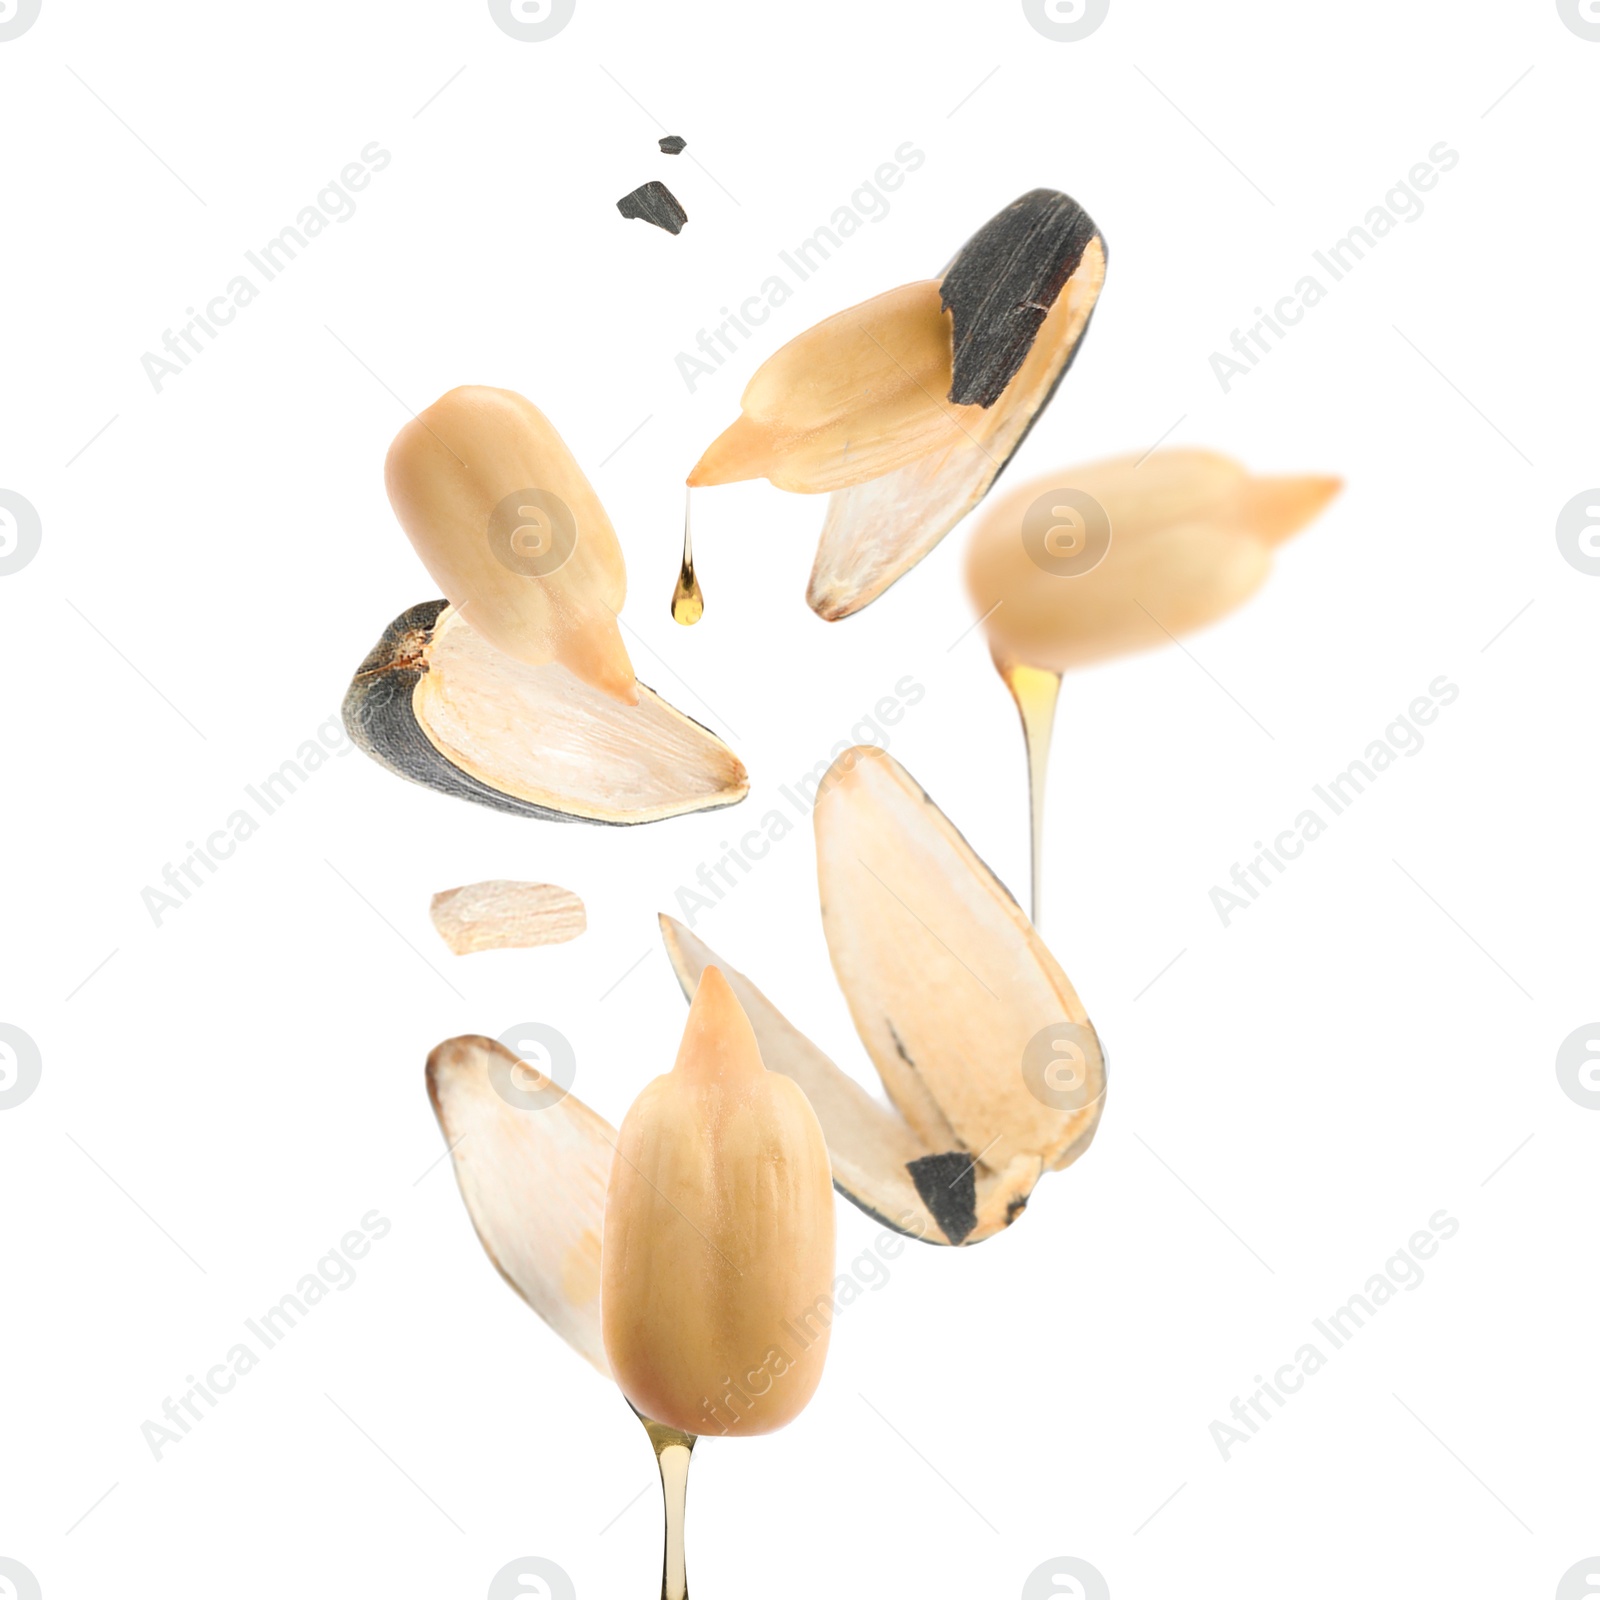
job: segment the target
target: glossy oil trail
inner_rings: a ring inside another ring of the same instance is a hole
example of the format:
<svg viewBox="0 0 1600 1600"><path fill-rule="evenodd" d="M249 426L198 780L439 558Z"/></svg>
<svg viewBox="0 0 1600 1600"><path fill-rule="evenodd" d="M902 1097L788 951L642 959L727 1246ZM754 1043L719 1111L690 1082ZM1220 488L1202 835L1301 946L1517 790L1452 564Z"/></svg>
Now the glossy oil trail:
<svg viewBox="0 0 1600 1600"><path fill-rule="evenodd" d="M1045 787L1052 734L1062 674L1020 663L996 662L996 666L1013 697L1021 718L1029 775L1031 832L1031 919L1037 929L1040 921Z"/></svg>
<svg viewBox="0 0 1600 1600"><path fill-rule="evenodd" d="M652 1421L636 1411L644 1425L655 1453L661 1478L665 1513L665 1532L661 1600L688 1600L684 1537L688 1470L696 1437L669 1426Z"/></svg>
<svg viewBox="0 0 1600 1600"><path fill-rule="evenodd" d="M686 486L682 561L672 600L671 608L673 619L681 625L692 626L701 619L704 609L703 595L694 568L690 519L690 491Z"/></svg>

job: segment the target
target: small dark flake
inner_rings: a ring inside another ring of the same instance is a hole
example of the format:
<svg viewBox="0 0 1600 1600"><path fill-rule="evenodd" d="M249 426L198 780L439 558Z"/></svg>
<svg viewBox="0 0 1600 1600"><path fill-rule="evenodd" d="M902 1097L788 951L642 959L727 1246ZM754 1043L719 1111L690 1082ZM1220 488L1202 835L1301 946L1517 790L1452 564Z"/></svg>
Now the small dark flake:
<svg viewBox="0 0 1600 1600"><path fill-rule="evenodd" d="M670 155L676 155L682 152L686 146L687 141L681 136L675 135L663 136L658 142L660 150L664 153Z"/></svg>
<svg viewBox="0 0 1600 1600"><path fill-rule="evenodd" d="M615 204L624 218L644 220L674 235L678 235L687 219L687 214L672 192L660 180L651 180L623 197Z"/></svg>

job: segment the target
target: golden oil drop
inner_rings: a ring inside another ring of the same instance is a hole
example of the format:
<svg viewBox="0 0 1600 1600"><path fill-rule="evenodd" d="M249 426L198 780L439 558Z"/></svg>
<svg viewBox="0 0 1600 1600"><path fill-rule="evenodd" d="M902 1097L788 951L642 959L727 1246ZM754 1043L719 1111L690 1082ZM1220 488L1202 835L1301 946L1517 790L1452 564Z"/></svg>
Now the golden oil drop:
<svg viewBox="0 0 1600 1600"><path fill-rule="evenodd" d="M1040 917L1045 786L1052 732L1061 682L1061 673L1016 662L1005 663L997 659L995 663L1017 706L1022 725L1029 774L1031 837L1031 919L1037 928Z"/></svg>
<svg viewBox="0 0 1600 1600"><path fill-rule="evenodd" d="M682 561L672 600L671 608L673 619L681 625L692 626L701 619L704 609L703 595L694 568L690 519L690 491L686 486Z"/></svg>

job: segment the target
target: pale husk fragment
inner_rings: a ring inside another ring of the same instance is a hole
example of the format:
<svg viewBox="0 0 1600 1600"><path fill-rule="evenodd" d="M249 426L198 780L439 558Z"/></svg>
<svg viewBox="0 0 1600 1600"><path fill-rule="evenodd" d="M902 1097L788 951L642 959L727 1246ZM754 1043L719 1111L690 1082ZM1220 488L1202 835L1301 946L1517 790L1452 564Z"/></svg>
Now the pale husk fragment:
<svg viewBox="0 0 1600 1600"><path fill-rule="evenodd" d="M550 1081L495 1040L471 1035L444 1040L429 1056L426 1072L430 1097L452 1159L463 1200L488 1257L513 1289L573 1348L609 1377L600 1317L601 1247L605 1198L617 1135L613 1127L569 1093L541 1109L518 1109L496 1089L491 1073L522 1091L548 1087Z"/></svg>
<svg viewBox="0 0 1600 1600"><path fill-rule="evenodd" d="M552 884L490 880L436 893L432 898L429 911L436 930L452 951L458 955L496 949L527 948L570 941L586 931L584 902L571 891Z"/></svg>
<svg viewBox="0 0 1600 1600"><path fill-rule="evenodd" d="M754 1028L766 1066L793 1079L807 1095L827 1140L836 1189L860 1208L900 1232L934 1245L973 1245L1004 1230L1020 1215L1043 1167L1037 1158L1020 1158L1001 1171L966 1158L940 1169L939 1162L953 1150L949 1142L926 1143L897 1110L878 1101L793 1025L752 982L719 957L684 925L663 914L659 919L667 952L686 997L692 996L707 965L721 968ZM958 1202L951 1190L960 1190L967 1197Z"/></svg>
<svg viewBox="0 0 1600 1600"><path fill-rule="evenodd" d="M560 810L560 795L586 794L598 816L647 821L741 798L749 783L741 762L712 734L641 685L638 705L626 706L552 664L535 668L506 660L452 609L436 625L429 657L430 670L416 687L414 713L436 746L455 764L486 783Z"/></svg>
<svg viewBox="0 0 1600 1600"><path fill-rule="evenodd" d="M943 813L895 760L876 747L862 746L842 754L824 780L813 815L824 929L834 970L859 1034L891 1098L921 1138L932 1147L965 1151L985 1169L999 1174L1020 1161L1059 1170L1086 1149L1101 1116L1105 1086L1104 1056L1076 991L1020 908ZM1072 1106L1052 1105L1029 1085L1023 1063L1044 1029L1072 1023L1087 1047L1083 1087Z"/></svg>
<svg viewBox="0 0 1600 1600"><path fill-rule="evenodd" d="M942 440L921 458L885 475L832 494L808 587L808 604L826 620L838 620L863 608L923 559L986 493L1053 394L1081 342L1105 278L1105 247L1097 234L1084 249L1078 265L1053 304L1017 373L991 407L960 406L952 415Z"/></svg>

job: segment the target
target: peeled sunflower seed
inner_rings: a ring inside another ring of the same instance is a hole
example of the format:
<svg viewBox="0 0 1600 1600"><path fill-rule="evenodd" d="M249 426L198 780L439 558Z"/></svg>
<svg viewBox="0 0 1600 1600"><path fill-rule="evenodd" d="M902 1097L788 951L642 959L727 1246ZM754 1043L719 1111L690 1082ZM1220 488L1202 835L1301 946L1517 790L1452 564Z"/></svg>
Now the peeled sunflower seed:
<svg viewBox="0 0 1600 1600"><path fill-rule="evenodd" d="M444 1041L428 1056L428 1090L472 1224L492 1263L516 1292L564 1339L602 1373L609 1375L600 1315L601 1251L605 1198L617 1135L611 1125L496 1041L480 1036L463 1036Z"/></svg>
<svg viewBox="0 0 1600 1600"><path fill-rule="evenodd" d="M582 900L570 891L552 884L490 880L434 894L429 911L436 930L456 955L496 949L527 948L570 941L586 931L586 916Z"/></svg>
<svg viewBox="0 0 1600 1600"><path fill-rule="evenodd" d="M747 979L725 968L757 1035L765 1062L799 1081L823 1124L839 1192L879 1219L929 1243L972 1244L1003 1230L1020 1214L1042 1172L1068 1166L1089 1146L1103 1109L1106 1080L1103 1048L1074 989L1021 911L946 817L895 761L873 746L842 754L822 784L814 816L825 936L852 1018L894 1106L876 1102L787 1021ZM663 916L663 937L686 994L709 962L725 965L683 926Z"/></svg>
<svg viewBox="0 0 1600 1600"><path fill-rule="evenodd" d="M744 765L716 736L640 684L637 704L625 705L555 664L528 666L500 653L441 599L412 607L391 623L356 673L344 700L344 723L355 743L390 771L440 792L521 816L620 824L640 823L737 803L749 790Z"/></svg>
<svg viewBox="0 0 1600 1600"><path fill-rule="evenodd" d="M794 1026L748 978L735 970L682 924L662 913L659 919L665 947L686 997L693 995L704 971L712 965L724 972L754 1030L767 1067L794 1080L805 1093L823 1129L831 1161L833 1186L861 1209L901 1232L936 1244L973 1242L980 1219L992 1220L994 1179L985 1172L982 1196L975 1167L948 1173L941 1182L936 1166L941 1157L926 1146L897 1111L875 1099ZM1000 1222L976 1235L981 1239L1005 1224Z"/></svg>
<svg viewBox="0 0 1600 1600"><path fill-rule="evenodd" d="M688 477L690 486L705 486L764 477L781 489L804 493L829 491L881 476L922 457L965 425L959 414L972 408L954 405L946 396L953 382L951 321L942 307L940 284L929 281L905 285L829 318L790 341L756 371L741 397L741 416L712 443Z"/></svg>
<svg viewBox="0 0 1600 1600"><path fill-rule="evenodd" d="M1051 397L1082 338L1104 279L1105 247L1091 219L1069 196L1043 189L1027 193L992 219L962 247L939 281L906 285L825 320L788 343L757 370L741 398L741 417L711 444L688 478L692 487L763 476L794 492L833 492L807 599L829 621L858 611L912 567L984 494Z"/></svg>
<svg viewBox="0 0 1600 1600"><path fill-rule="evenodd" d="M966 554L968 591L984 618L992 653L1002 667L1017 662L1056 673L1103 658L1154 646L1220 618L1254 593L1270 572L1273 549L1316 517L1342 486L1337 477L1315 475L1255 477L1237 462L1210 451L1179 449L1103 461L1022 484L985 512Z"/></svg>
<svg viewBox="0 0 1600 1600"><path fill-rule="evenodd" d="M697 982L675 1066L643 1089L622 1123L605 1208L602 1253L602 1313L605 1347L617 1382L640 1415L688 1434L761 1434L780 1428L800 1413L821 1379L831 1317L834 1255L834 1214L828 1150L816 1114L798 1085L764 1065L756 1034L722 972L708 966Z"/></svg>
<svg viewBox="0 0 1600 1600"><path fill-rule="evenodd" d="M627 591L623 555L604 508L554 427L533 404L511 391L469 385L452 390L402 428L389 450L384 473L392 506L423 563L452 603L495 648L526 665L560 664L585 682L627 705L635 701L635 677L616 621Z"/></svg>
<svg viewBox="0 0 1600 1600"><path fill-rule="evenodd" d="M808 603L826 620L838 620L865 607L919 562L986 494L1051 399L1077 353L1105 279L1105 243L1077 202L1053 190L1034 190L1013 203L969 240L944 274L941 291L954 319L954 380L950 399L977 398L980 409L963 408L962 424L927 455L891 473L837 492L831 498L808 588Z"/></svg>

